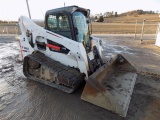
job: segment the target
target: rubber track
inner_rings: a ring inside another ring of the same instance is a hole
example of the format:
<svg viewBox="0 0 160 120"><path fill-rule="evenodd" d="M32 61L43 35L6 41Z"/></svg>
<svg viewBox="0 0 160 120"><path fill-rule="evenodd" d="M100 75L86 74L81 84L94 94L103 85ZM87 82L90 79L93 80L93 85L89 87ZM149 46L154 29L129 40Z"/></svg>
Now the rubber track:
<svg viewBox="0 0 160 120"><path fill-rule="evenodd" d="M80 86L80 85L84 80L85 75L81 73L77 70L75 69L64 65L59 62L53 60L41 53L34 53L34 54L26 56L24 59L23 70L23 72L26 77L34 80L45 84L58 89L68 93L72 93L76 88ZM37 62L43 66L47 67L49 69L54 71L54 73L56 72L58 76L58 79L64 81L64 80L67 81L67 84L57 84L53 82L51 82L44 80L41 79L33 76L34 75L29 74L28 69L29 68L28 61L30 59L31 59Z"/></svg>

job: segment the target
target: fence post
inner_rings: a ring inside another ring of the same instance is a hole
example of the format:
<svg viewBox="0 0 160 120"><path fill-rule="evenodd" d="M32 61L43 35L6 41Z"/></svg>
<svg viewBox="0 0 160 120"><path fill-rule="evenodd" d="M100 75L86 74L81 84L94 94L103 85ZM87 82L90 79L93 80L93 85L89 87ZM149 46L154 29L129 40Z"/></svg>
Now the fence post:
<svg viewBox="0 0 160 120"><path fill-rule="evenodd" d="M15 36L17 33L17 26L15 26Z"/></svg>
<svg viewBox="0 0 160 120"><path fill-rule="evenodd" d="M141 39L140 43L142 43L144 30L144 24L146 20L144 19L143 18L143 22L141 35Z"/></svg>
<svg viewBox="0 0 160 120"><path fill-rule="evenodd" d="M6 27L4 27L2 31L1 38L4 33L6 28Z"/></svg>
<svg viewBox="0 0 160 120"><path fill-rule="evenodd" d="M157 25L157 29L155 37L155 39L157 39L157 35L160 30L160 24L156 23L159 25Z"/></svg>
<svg viewBox="0 0 160 120"><path fill-rule="evenodd" d="M135 32L134 41L136 39L136 35L137 29L137 19L136 21L135 28Z"/></svg>
<svg viewBox="0 0 160 120"><path fill-rule="evenodd" d="M9 38L9 34L8 27L6 27L6 31Z"/></svg>
<svg viewBox="0 0 160 120"><path fill-rule="evenodd" d="M2 36L5 32L5 30L7 35L9 38L9 34L8 27L4 27L2 31L1 38Z"/></svg>

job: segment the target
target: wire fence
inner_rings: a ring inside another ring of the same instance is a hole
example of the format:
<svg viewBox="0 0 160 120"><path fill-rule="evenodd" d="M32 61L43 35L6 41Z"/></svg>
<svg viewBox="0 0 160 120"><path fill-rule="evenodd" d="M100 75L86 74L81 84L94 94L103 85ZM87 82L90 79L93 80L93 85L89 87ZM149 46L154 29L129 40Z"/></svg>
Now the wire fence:
<svg viewBox="0 0 160 120"><path fill-rule="evenodd" d="M6 33L9 37L10 34L16 34L14 35L18 34L19 30L19 27L17 26L0 26L0 36L6 35Z"/></svg>
<svg viewBox="0 0 160 120"><path fill-rule="evenodd" d="M138 34L142 34L142 25L144 24L140 23L135 24L129 23L124 23L126 24L118 23L93 23L92 26L92 33L95 34L136 34L134 33ZM9 26L5 25L7 26L0 26L0 36L3 36L5 34L18 34L20 32L19 27L15 25ZM149 24L145 23L144 25L144 29L143 34L156 34L157 32L158 23L156 24Z"/></svg>
<svg viewBox="0 0 160 120"><path fill-rule="evenodd" d="M114 23L116 24L112 23L93 23L92 28L92 32L95 34L136 34L134 33L139 34L141 34L142 32L142 24L143 26L142 22L140 25L140 23L136 24L128 24ZM144 24L144 29L143 33L145 34L156 34L158 24Z"/></svg>

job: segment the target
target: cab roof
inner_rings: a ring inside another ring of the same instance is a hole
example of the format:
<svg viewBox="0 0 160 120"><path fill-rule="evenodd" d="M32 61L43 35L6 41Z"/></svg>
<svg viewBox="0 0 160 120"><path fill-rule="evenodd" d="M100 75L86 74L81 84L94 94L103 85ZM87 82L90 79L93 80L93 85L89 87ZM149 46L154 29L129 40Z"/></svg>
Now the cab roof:
<svg viewBox="0 0 160 120"><path fill-rule="evenodd" d="M48 10L46 13L46 15L60 12L64 12L71 13L71 14L76 11L82 12L87 18L90 14L90 10L88 9L82 8L74 5L72 6L68 6L54 9Z"/></svg>

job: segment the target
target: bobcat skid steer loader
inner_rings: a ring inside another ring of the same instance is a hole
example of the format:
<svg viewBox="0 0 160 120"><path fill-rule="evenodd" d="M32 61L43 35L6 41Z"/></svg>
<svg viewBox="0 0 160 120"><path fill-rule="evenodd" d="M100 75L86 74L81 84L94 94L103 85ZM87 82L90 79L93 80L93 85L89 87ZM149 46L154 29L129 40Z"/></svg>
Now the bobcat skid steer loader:
<svg viewBox="0 0 160 120"><path fill-rule="evenodd" d="M20 41L20 47L23 58L23 72L26 77L53 87L68 93L72 93L74 90L80 86L82 82L87 81L82 94L80 99L91 103L114 112L124 117L126 116L130 101L136 79L137 76L135 68L121 55L117 55L109 60L107 61L102 60L102 42L101 40L90 35L89 26L89 20L90 10L88 9L81 8L77 6L68 6L47 11L45 15L45 27L43 28L36 24L30 19L22 15L19 19L19 25L21 30Z"/></svg>

